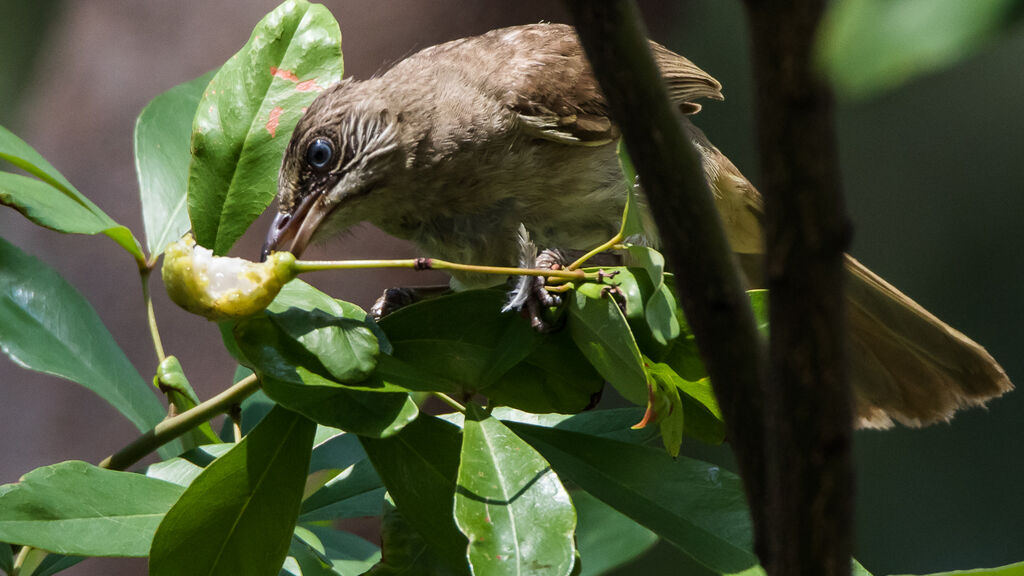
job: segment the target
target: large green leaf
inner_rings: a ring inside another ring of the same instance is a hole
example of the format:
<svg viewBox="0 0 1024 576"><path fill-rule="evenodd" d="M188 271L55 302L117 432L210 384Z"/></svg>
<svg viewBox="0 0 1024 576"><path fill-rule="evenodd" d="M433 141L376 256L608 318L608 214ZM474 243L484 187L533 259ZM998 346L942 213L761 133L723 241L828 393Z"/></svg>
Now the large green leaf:
<svg viewBox="0 0 1024 576"><path fill-rule="evenodd" d="M840 94L855 98L867 97L897 86L913 78L952 64L972 53L998 32L1013 23L1010 16L1021 4L1016 0L845 0L831 3L818 38L818 59Z"/></svg>
<svg viewBox="0 0 1024 576"><path fill-rule="evenodd" d="M215 75L202 97L194 123L191 143L193 158L189 171L188 208L197 243L224 255L275 196L277 175L289 136L302 113L319 92L338 81L342 76L341 37L337 22L325 7L302 0L287 0L258 23L249 41Z"/></svg>
<svg viewBox="0 0 1024 576"><path fill-rule="evenodd" d="M0 238L0 348L17 363L27 368L72 380L95 392L119 411L141 430L149 430L163 419L165 411L150 387L133 367L92 308L78 292L46 264L26 254ZM162 451L167 456L173 455L172 447Z"/></svg>
<svg viewBox="0 0 1024 576"><path fill-rule="evenodd" d="M305 417L276 406L252 432L227 453L210 464L191 483L157 529L150 552L150 574L154 576L212 574L244 574L248 576L276 576L285 558L298 514L316 426Z"/></svg>
<svg viewBox="0 0 1024 576"><path fill-rule="evenodd" d="M18 175L4 173L4 177L0 182L0 203L14 207L35 223L62 232L88 234L104 233L130 253L140 263L145 261L139 244L129 229L117 223L73 187L68 180L37 152L26 143L4 127L0 126L0 158L37 177L38 181Z"/></svg>
<svg viewBox="0 0 1024 576"><path fill-rule="evenodd" d="M444 560L456 574L468 573L466 561L467 540L458 530L453 519L454 501L458 474L461 443L460 431L455 426L422 413L414 422L392 437L384 439L360 438L365 450L396 504L404 520L415 529L435 554Z"/></svg>
<svg viewBox="0 0 1024 576"><path fill-rule="evenodd" d="M333 529L316 526L300 527L296 528L288 554L295 560L294 566L298 570L289 570L289 564L287 560L282 575L289 574L296 576L356 576L364 573L372 567L380 560L381 552L376 546L353 534Z"/></svg>
<svg viewBox="0 0 1024 576"><path fill-rule="evenodd" d="M220 443L218 444L207 444L192 449L174 458L150 465L146 470L147 476L176 484L186 488L203 470L207 466L221 456L225 454L235 446L231 443Z"/></svg>
<svg viewBox="0 0 1024 576"><path fill-rule="evenodd" d="M447 564L438 556L437 552L428 545L423 537L404 517L391 500L386 498L381 528L382 554L381 561L363 576L418 576L422 575L439 576L453 576L465 573L465 569L457 570Z"/></svg>
<svg viewBox="0 0 1024 576"><path fill-rule="evenodd" d="M489 416L472 404L464 428L455 504L455 522L469 541L468 555L474 574L513 575L528 574L567 576L573 568L575 555L574 536L576 515L567 492L544 458L495 418Z"/></svg>
<svg viewBox="0 0 1024 576"><path fill-rule="evenodd" d="M313 486L307 481L307 497L303 503L299 519L304 522L379 515L385 491L383 484L366 455L356 435L343 433L331 438L314 447L310 470L313 477L328 475L326 481Z"/></svg>
<svg viewBox="0 0 1024 576"><path fill-rule="evenodd" d="M719 573L741 572L756 564L757 560L752 549L752 530L740 479L736 475L706 463L682 457L674 459L658 449L568 431L511 423L510 428L532 445L549 461L563 480L572 481L591 494L678 547L697 562Z"/></svg>
<svg viewBox="0 0 1024 576"><path fill-rule="evenodd" d="M263 389L270 398L282 405L303 414L321 424L368 436L387 436L395 433L417 416L418 409L405 390L377 378L349 384L333 380L319 360L264 316L239 322L234 330L234 339L246 361L261 377Z"/></svg>
<svg viewBox="0 0 1024 576"><path fill-rule="evenodd" d="M94 556L146 556L158 524L184 490L178 485L133 473L104 470L84 462L70 461L37 469L24 476L19 483L0 486L0 540L34 547L62 554Z"/></svg>
<svg viewBox="0 0 1024 576"><path fill-rule="evenodd" d="M186 206L188 171L191 158L190 143L193 122L201 95L215 72L211 72L202 76L174 87L153 99L142 111L136 122L134 136L134 153L148 250L152 259L163 252L167 245L181 237L191 227Z"/></svg>
<svg viewBox="0 0 1024 576"><path fill-rule="evenodd" d="M17 210L34 223L59 232L85 234L99 234L114 224L108 217L94 213L74 199L47 183L37 179L14 173L0 172L0 204L8 205Z"/></svg>
<svg viewBox="0 0 1024 576"><path fill-rule="evenodd" d="M341 317L319 310L304 310L293 308L277 313L269 311L267 315L278 328L316 357L332 378L342 382L358 382L367 378L376 368L379 349L376 337L363 321Z"/></svg>
<svg viewBox="0 0 1024 576"><path fill-rule="evenodd" d="M415 368L419 379L435 389L455 394L482 393L494 403L534 412L578 412L591 404L593 397L602 389L603 381L578 351L566 331L538 335L519 315L499 313L506 297L502 290L480 290L463 292L422 302L402 309L382 319L380 324L392 345L394 357ZM456 390L446 390L446 383L455 383Z"/></svg>
<svg viewBox="0 0 1024 576"><path fill-rule="evenodd" d="M637 429L632 427L643 418L644 408L632 407L589 411L573 415L549 414L532 414L500 407L491 412L494 416L507 423L512 422L534 425L582 433L637 444L647 443L656 437L658 432L652 427Z"/></svg>
<svg viewBox="0 0 1024 576"><path fill-rule="evenodd" d="M647 551L654 546L658 539L657 535L585 492L577 491L572 493L572 500L578 516L578 526L576 532L576 538L582 565L580 576L597 576L629 562Z"/></svg>
<svg viewBox="0 0 1024 576"><path fill-rule="evenodd" d="M612 297L591 298L578 289L569 305L569 331L577 346L597 370L624 398L636 404L645 405L648 399L647 381L640 352L632 333L622 312Z"/></svg>

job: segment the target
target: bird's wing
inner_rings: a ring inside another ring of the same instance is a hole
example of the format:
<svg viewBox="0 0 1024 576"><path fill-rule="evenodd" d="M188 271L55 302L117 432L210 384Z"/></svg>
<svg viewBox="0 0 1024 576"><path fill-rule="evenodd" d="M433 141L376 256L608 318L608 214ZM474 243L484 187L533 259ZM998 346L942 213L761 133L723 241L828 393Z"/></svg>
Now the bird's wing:
<svg viewBox="0 0 1024 576"><path fill-rule="evenodd" d="M618 138L619 132L611 120L606 101L593 74L574 30L569 26L554 24L539 24L491 32L494 41L503 41L508 51L498 77L487 83L503 91L500 97L505 105L516 114L521 126L531 135L566 144L595 146L606 144ZM665 79L671 99L686 114L694 114L701 109L693 100L704 97L722 100L721 85L715 79L688 60L651 41L652 51Z"/></svg>

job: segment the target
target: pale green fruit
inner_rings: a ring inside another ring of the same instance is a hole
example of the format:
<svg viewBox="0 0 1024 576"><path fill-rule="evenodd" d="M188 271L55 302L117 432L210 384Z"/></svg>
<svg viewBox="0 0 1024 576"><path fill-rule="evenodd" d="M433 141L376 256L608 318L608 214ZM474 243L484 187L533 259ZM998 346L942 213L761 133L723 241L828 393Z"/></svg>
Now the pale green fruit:
<svg viewBox="0 0 1024 576"><path fill-rule="evenodd" d="M171 299L184 309L212 320L220 320L250 316L266 308L276 296L284 284L296 276L293 270L294 255L287 252L276 252L261 263L235 258L214 256L210 250L197 245L192 236L188 234L165 250L162 272L163 281Z"/></svg>

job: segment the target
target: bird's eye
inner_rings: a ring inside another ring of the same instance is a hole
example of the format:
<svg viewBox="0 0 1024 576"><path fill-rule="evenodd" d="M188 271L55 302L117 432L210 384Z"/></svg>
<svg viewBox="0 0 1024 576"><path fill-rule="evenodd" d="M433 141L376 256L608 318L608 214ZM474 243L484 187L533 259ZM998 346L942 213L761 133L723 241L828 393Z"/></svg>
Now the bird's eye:
<svg viewBox="0 0 1024 576"><path fill-rule="evenodd" d="M334 151L331 142L325 138L317 138L308 146L306 157L309 164L315 169L320 170L327 168L333 157Z"/></svg>

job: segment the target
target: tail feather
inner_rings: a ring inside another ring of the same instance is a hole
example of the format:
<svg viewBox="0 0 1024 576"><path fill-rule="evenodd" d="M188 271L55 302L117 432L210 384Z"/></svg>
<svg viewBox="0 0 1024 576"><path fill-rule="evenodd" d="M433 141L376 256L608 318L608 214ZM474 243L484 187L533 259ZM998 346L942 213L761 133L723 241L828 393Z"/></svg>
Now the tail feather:
<svg viewBox="0 0 1024 576"><path fill-rule="evenodd" d="M1005 372L983 347L942 321L851 257L847 257L848 283L846 290L850 331L850 376L856 400L859 426L873 428L892 427L893 420L909 426L922 426L941 421L948 421L958 409L983 405L988 399L999 396L1013 388Z"/></svg>

